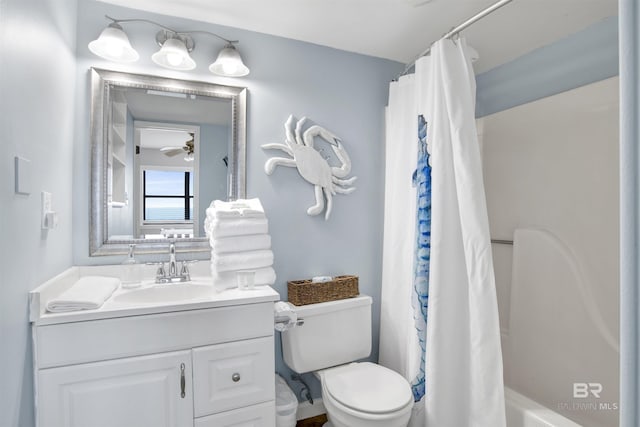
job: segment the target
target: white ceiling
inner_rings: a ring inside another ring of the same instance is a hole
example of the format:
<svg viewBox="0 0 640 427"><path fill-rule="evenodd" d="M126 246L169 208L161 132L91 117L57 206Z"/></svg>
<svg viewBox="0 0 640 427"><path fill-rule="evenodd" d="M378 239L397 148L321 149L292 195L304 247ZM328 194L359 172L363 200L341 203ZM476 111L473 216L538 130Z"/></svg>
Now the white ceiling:
<svg viewBox="0 0 640 427"><path fill-rule="evenodd" d="M231 101L205 96L180 94L176 97L170 92L149 91L127 88L126 93L127 105L134 119L139 120L160 122L206 124L229 126L232 120Z"/></svg>
<svg viewBox="0 0 640 427"><path fill-rule="evenodd" d="M167 147L171 147L180 148L184 146L186 142L192 138L188 132L189 131L173 129L153 128L144 128L140 130L140 147L150 149L159 149Z"/></svg>
<svg viewBox="0 0 640 427"><path fill-rule="evenodd" d="M496 1L490 0L251 0L101 0L117 5L280 36L345 50L407 63L447 31ZM480 54L480 60L475 64L476 72L485 71L582 29L606 17L617 15L617 0L516 0L475 24L463 33Z"/></svg>

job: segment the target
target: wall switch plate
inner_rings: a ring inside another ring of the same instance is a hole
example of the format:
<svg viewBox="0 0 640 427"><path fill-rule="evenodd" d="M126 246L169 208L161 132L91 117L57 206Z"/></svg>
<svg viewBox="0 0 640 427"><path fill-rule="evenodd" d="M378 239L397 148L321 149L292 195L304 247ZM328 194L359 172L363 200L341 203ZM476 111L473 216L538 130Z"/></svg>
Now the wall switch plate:
<svg viewBox="0 0 640 427"><path fill-rule="evenodd" d="M20 157L16 155L14 164L15 174L15 193L20 194L26 195L30 194L31 190L31 161Z"/></svg>
<svg viewBox="0 0 640 427"><path fill-rule="evenodd" d="M57 226L58 219L57 214L52 208L52 194L48 192L43 191L41 194L42 203L41 224L42 229L51 229Z"/></svg>

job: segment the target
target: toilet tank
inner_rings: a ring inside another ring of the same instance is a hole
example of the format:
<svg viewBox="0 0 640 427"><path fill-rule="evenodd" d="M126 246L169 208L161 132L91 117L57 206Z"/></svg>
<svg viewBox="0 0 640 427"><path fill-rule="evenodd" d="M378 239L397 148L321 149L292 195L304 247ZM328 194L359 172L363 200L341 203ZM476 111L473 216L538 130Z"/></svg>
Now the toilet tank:
<svg viewBox="0 0 640 427"><path fill-rule="evenodd" d="M284 362L296 373L305 373L343 364L367 357L371 352L371 311L372 297L365 295L352 298L302 306L296 306L297 317L304 320L304 324L282 332L282 345Z"/></svg>

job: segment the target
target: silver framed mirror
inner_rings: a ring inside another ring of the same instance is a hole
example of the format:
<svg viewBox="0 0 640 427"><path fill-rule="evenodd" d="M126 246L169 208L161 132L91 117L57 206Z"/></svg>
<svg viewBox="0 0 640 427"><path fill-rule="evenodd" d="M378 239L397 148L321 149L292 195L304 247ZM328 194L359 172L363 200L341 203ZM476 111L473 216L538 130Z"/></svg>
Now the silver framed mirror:
<svg viewBox="0 0 640 427"><path fill-rule="evenodd" d="M210 248L203 230L204 212L211 200L215 198L233 200L246 197L246 116L247 88L112 71L92 68L90 72L91 96L90 128L91 150L91 198L89 238L90 256L126 254L131 243L136 243L136 254L165 253L169 243L174 242L179 252L208 252Z"/></svg>

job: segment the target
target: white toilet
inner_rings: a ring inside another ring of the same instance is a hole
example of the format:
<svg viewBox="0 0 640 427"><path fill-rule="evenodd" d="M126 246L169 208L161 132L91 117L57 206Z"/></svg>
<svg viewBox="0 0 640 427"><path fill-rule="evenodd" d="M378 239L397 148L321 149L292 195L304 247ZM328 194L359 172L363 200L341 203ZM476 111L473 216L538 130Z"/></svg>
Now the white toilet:
<svg viewBox="0 0 640 427"><path fill-rule="evenodd" d="M370 355L371 349L371 296L361 295L354 298L296 307L298 318L304 320L304 325L282 332L282 342L284 361L293 370L298 373L314 372L322 383L322 396L329 420L334 427L407 427L414 401L409 383L399 374L387 368L369 362L351 363Z"/></svg>

